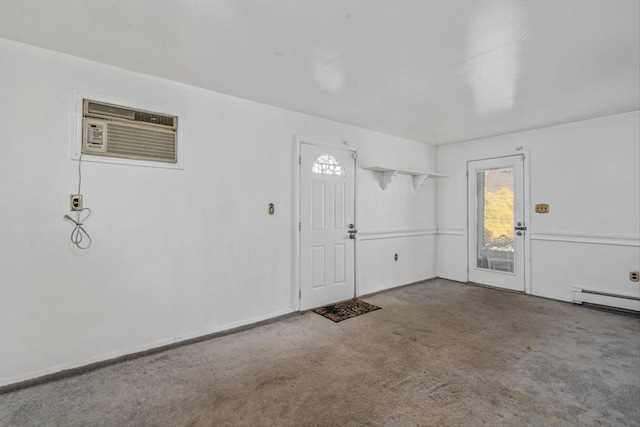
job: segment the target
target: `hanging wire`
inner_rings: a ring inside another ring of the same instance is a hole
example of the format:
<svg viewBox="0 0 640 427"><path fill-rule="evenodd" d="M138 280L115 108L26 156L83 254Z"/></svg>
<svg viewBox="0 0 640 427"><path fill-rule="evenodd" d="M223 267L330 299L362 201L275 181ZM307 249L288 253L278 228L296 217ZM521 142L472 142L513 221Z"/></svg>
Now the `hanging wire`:
<svg viewBox="0 0 640 427"><path fill-rule="evenodd" d="M78 190L77 194L82 194L81 191L82 175L82 171L81 167L82 163L82 153L80 153L78 163L78 175L79 179L78 180Z"/></svg>
<svg viewBox="0 0 640 427"><path fill-rule="evenodd" d="M91 245L92 241L90 236L87 232L84 227L84 222L89 218L91 214L91 210L88 208L84 208L76 213L77 214L76 219L73 218L68 215L65 215L64 218L72 222L75 226L71 233L71 242L80 249L84 250L88 249ZM82 216L85 211L86 214L83 218Z"/></svg>

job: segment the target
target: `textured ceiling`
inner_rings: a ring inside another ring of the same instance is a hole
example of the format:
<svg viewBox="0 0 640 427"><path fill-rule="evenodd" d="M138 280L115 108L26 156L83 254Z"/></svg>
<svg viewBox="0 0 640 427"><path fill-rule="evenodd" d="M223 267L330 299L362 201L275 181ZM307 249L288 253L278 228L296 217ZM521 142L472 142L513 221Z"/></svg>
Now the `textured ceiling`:
<svg viewBox="0 0 640 427"><path fill-rule="evenodd" d="M143 73L427 143L443 144L640 109L640 1L477 1L4 1L0 2L0 37L6 38Z"/></svg>

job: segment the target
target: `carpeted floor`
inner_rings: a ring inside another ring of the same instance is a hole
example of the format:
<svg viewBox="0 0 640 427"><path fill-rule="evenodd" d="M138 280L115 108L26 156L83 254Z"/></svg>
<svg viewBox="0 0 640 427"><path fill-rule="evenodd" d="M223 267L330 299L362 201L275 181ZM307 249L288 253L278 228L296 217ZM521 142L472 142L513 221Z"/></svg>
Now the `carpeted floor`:
<svg viewBox="0 0 640 427"><path fill-rule="evenodd" d="M311 312L238 333L104 368L80 376L0 395L0 426L207 426L392 425L405 426L428 425L601 425L640 426L640 319L564 303L442 280L435 280L367 297L367 301L384 309L335 324Z"/></svg>

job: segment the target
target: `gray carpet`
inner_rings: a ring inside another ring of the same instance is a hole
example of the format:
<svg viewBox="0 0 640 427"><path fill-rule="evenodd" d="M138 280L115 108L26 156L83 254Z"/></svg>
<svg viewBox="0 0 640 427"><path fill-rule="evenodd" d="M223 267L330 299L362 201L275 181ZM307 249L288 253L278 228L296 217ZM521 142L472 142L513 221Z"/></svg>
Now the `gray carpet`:
<svg viewBox="0 0 640 427"><path fill-rule="evenodd" d="M145 425L186 426L239 425L482 425L640 425L640 319L549 300L441 280L435 280L367 297L368 302L385 308L336 324L310 312L253 329L96 370L83 375L0 395L0 426L112 426Z"/></svg>

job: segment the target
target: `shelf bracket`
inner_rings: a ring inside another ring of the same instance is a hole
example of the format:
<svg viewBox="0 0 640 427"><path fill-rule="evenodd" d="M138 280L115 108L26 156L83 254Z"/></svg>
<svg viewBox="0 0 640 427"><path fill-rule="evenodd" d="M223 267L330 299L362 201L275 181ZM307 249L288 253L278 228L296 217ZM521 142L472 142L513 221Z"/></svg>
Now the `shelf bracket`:
<svg viewBox="0 0 640 427"><path fill-rule="evenodd" d="M391 183L398 172L394 170L390 170L388 171L383 171L377 172L380 174L380 178L381 186L383 190L386 190Z"/></svg>
<svg viewBox="0 0 640 427"><path fill-rule="evenodd" d="M414 175L412 176L414 189L415 192L418 192L423 185L430 176L429 174L417 174L419 175Z"/></svg>

